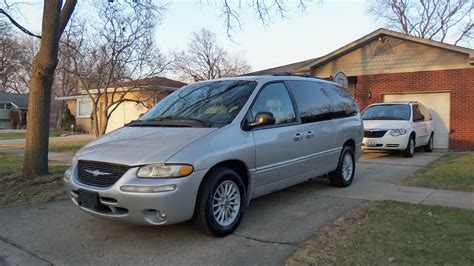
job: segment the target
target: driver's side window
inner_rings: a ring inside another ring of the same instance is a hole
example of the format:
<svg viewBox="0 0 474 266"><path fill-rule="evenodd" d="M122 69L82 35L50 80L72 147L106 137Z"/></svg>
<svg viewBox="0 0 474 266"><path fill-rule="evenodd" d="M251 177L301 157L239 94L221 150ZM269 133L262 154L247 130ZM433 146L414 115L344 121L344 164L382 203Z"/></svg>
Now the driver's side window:
<svg viewBox="0 0 474 266"><path fill-rule="evenodd" d="M296 121L296 117L292 102L285 86L283 83L272 83L263 88L253 106L251 110L251 115L254 120L258 112L268 112L272 113L275 119L275 124L283 124L292 123Z"/></svg>

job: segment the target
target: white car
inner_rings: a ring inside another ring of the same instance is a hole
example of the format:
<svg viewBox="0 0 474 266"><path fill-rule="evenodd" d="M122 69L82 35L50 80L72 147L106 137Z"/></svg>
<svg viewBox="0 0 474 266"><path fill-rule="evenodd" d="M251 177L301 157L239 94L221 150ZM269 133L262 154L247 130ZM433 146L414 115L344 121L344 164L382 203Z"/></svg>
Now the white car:
<svg viewBox="0 0 474 266"><path fill-rule="evenodd" d="M416 147L423 147L426 152L431 152L433 149L434 126L431 115L426 107L420 103L415 101L403 102L380 103L369 105L363 112L364 132L364 136L362 145L365 150L402 150L405 157L412 157Z"/></svg>

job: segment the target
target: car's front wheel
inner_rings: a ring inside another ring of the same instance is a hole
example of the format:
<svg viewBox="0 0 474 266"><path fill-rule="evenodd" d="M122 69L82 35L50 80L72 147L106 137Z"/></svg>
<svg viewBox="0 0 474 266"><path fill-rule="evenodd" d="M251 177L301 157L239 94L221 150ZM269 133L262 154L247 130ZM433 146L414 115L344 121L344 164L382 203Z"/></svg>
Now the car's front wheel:
<svg viewBox="0 0 474 266"><path fill-rule="evenodd" d="M404 157L412 157L414 156L415 148L415 137L412 135L411 135L408 141L406 149L403 151Z"/></svg>
<svg viewBox="0 0 474 266"><path fill-rule="evenodd" d="M245 209L245 200L246 196L244 184L240 175L232 169L219 167L212 170L206 177L200 189L196 204L193 220L196 225L207 234L222 237L232 233L239 225Z"/></svg>

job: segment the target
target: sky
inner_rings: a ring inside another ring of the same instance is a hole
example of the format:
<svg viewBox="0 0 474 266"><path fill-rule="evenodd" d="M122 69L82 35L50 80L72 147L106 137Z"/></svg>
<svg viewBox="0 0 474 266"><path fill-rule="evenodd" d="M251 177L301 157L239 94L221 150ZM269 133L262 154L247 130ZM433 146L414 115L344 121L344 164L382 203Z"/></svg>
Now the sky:
<svg viewBox="0 0 474 266"><path fill-rule="evenodd" d="M297 10L295 0L287 0L288 13L286 18L272 16L272 22L264 26L256 17L255 12L251 9L243 9L240 15L242 27L235 29L232 33L232 38L227 37L224 19L217 4L222 0L215 0L201 1L206 4L200 4L198 0L170 0L164 16L155 33L156 42L162 51L168 52L186 49L193 32L206 28L216 33L219 44L232 54L237 54L248 62L254 71L273 67L322 56L373 31L380 27L366 14L366 2L362 0L328 0L308 2L307 9L303 12ZM41 1L36 4L21 6L21 16L15 16L21 24L35 33L40 33L41 27L42 6Z"/></svg>

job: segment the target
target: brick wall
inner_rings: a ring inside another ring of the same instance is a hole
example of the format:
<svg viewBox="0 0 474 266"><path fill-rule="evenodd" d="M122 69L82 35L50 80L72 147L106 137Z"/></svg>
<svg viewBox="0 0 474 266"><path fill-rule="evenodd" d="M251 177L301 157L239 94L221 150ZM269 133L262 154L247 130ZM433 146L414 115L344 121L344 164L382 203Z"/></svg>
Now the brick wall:
<svg viewBox="0 0 474 266"><path fill-rule="evenodd" d="M450 122L450 149L457 150L474 150L474 68L466 69L417 72L358 76L357 79L355 97L362 110L369 104L383 101L383 94L394 93L412 93L425 92L448 91L451 93ZM371 92L371 99L369 99L369 92Z"/></svg>

